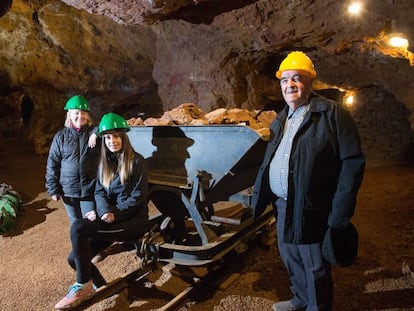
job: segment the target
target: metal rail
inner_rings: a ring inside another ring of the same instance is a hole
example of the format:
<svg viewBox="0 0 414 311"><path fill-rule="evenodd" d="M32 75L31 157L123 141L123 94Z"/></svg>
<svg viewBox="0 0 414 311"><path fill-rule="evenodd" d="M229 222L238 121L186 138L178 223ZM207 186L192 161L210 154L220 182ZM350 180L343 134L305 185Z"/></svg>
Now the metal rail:
<svg viewBox="0 0 414 311"><path fill-rule="evenodd" d="M217 260L206 269L202 268L202 272L193 269L201 269L197 267L174 266L172 274L188 284L184 289L163 305L155 309L158 311L170 311L175 310L184 304L185 300L197 290L205 286L211 282L216 282L222 279L231 272L232 261L230 262L229 257L234 259L234 256L229 256L230 251L222 254L219 260ZM147 282L150 276L160 272L161 268L154 260L148 260L144 262L143 266L135 270L123 277L115 280L102 287L93 295L77 306L66 310L75 311L81 311L116 294L120 293L123 289L136 286L141 282ZM261 227L259 232L256 232L256 239L261 239L262 235L267 232L268 227ZM237 249L233 249L233 253L237 255ZM252 243L256 246L261 243ZM139 247L136 252L140 252Z"/></svg>
<svg viewBox="0 0 414 311"><path fill-rule="evenodd" d="M121 278L114 280L98 290L94 295L83 301L80 305L67 309L71 311L81 311L99 302L120 292L127 287L136 285L137 283L145 281L147 277L156 272L153 268L152 262L149 262L147 266L138 269ZM155 309L158 311L167 311L174 310L179 305L198 287L202 285L204 281L211 279L211 274L217 274L217 268L213 271L208 272L202 277L195 277L187 278L186 281L190 285L185 288L172 299L162 306Z"/></svg>

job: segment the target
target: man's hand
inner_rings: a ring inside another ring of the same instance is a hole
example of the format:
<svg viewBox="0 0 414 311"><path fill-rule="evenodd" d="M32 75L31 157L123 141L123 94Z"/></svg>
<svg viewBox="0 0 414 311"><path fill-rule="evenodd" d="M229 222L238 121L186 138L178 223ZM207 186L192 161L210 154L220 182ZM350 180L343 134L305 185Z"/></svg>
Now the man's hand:
<svg viewBox="0 0 414 311"><path fill-rule="evenodd" d="M113 213L105 213L101 218L101 220L107 223L113 223L115 219L115 217Z"/></svg>

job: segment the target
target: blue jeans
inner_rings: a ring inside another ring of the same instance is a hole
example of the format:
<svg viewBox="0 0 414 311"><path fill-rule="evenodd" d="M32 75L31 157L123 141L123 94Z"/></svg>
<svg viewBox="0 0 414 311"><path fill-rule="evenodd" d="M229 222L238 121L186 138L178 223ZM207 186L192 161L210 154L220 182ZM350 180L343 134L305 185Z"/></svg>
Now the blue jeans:
<svg viewBox="0 0 414 311"><path fill-rule="evenodd" d="M72 224L76 219L80 219L84 218L85 214L89 212L90 211L95 210L96 205L93 197L85 198L77 198L65 197L66 196L62 197L63 203L69 218L70 224Z"/></svg>

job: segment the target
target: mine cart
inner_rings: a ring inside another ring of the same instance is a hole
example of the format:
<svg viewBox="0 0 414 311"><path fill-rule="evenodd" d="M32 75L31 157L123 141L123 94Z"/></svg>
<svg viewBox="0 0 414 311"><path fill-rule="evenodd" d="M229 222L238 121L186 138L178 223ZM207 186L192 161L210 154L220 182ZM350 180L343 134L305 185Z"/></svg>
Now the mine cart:
<svg viewBox="0 0 414 311"><path fill-rule="evenodd" d="M134 149L148 160L150 170L149 177L149 205L157 211L150 219L159 234L151 242L157 253L159 260L185 265L206 265L220 258L246 241L267 225L272 215L270 207L259 218L253 219L250 201L254 182L265 151L266 141L251 128L241 125L210 125L208 126L132 126L128 134Z"/></svg>

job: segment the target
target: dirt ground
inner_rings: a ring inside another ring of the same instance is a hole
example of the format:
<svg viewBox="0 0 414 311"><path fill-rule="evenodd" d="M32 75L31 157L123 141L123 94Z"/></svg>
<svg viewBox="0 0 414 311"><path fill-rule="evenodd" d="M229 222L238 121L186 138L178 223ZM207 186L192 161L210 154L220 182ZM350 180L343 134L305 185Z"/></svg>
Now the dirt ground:
<svg viewBox="0 0 414 311"><path fill-rule="evenodd" d="M360 237L360 249L356 264L349 268L334 268L335 294L335 310L381 310L385 311L414 310L414 165L374 165L368 161L368 166L359 197L357 209L353 221L358 229ZM24 200L24 208L18 217L15 229L0 237L0 311L29 310L52 310L56 302L66 294L67 288L74 282L75 274L66 263L66 257L70 249L68 220L62 204L50 201L44 188L45 157L34 155L19 137L4 137L0 146L0 181L13 186ZM289 283L275 246L276 238L272 229L266 242L269 247L257 245L250 248L227 267L227 273L222 273L193 295L180 310L206 310L225 311L248 310L270 310L273 302L290 298ZM180 280L170 277L166 266L163 273L148 281L145 287L133 287L92 306L87 310L153 310L159 308L161 300L169 300L182 285ZM105 277L110 281L118 278L137 267L138 263L132 252L110 255L98 265ZM172 291L158 287L162 283Z"/></svg>

